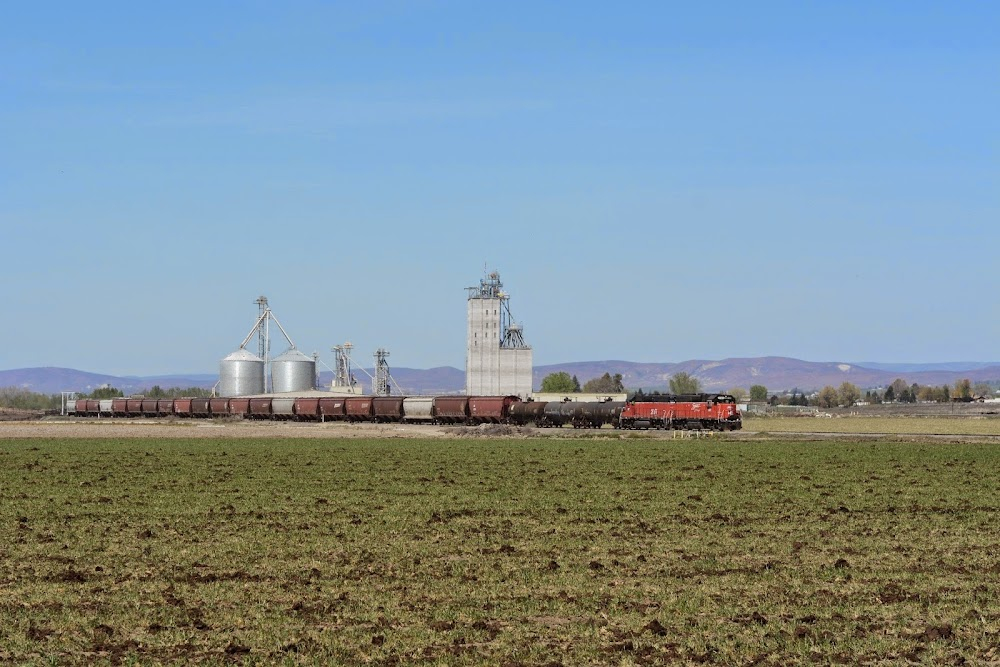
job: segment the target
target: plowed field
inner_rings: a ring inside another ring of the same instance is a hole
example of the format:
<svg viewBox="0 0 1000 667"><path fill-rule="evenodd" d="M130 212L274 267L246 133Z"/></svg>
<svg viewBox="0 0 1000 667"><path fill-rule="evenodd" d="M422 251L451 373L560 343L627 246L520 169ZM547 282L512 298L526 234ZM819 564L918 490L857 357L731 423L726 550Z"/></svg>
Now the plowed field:
<svg viewBox="0 0 1000 667"><path fill-rule="evenodd" d="M983 664L1000 661L1000 446L920 443L517 439L172 439L124 438L0 440L0 662L45 664L206 663L506 665L657 664Z"/></svg>

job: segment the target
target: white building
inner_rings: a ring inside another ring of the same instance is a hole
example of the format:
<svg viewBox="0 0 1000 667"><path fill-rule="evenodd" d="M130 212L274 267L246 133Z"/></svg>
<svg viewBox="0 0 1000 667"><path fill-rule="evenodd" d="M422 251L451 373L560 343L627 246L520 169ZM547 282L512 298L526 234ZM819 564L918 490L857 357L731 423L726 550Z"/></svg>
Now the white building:
<svg viewBox="0 0 1000 667"><path fill-rule="evenodd" d="M532 390L532 348L524 343L522 327L512 322L509 309L509 296L503 292L499 274L494 271L480 281L480 286L468 288L467 324L466 393L470 395L496 396L501 395L514 395L528 399Z"/></svg>

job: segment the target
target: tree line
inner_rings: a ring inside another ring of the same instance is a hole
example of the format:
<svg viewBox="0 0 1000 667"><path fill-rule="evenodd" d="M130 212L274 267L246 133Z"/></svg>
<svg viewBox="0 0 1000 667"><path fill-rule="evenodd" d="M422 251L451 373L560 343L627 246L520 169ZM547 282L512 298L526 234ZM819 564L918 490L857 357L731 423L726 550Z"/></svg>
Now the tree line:
<svg viewBox="0 0 1000 667"><path fill-rule="evenodd" d="M5 408L30 411L38 411L59 410L61 403L61 398L59 394L43 394L16 387L0 388L0 408Z"/></svg>
<svg viewBox="0 0 1000 667"><path fill-rule="evenodd" d="M576 375L572 375L563 371L548 374L543 378L540 392L545 393L624 393L623 376L619 373L612 375L606 372L602 376L589 380L582 385Z"/></svg>
<svg viewBox="0 0 1000 667"><path fill-rule="evenodd" d="M627 393L621 373L611 374L607 372L597 378L592 379L581 385L576 375L572 375L563 371L548 374L542 379L540 393ZM697 378L685 372L681 372L669 377L670 394L692 394L701 392L701 383ZM654 396L662 395L657 390L647 395ZM640 388L636 393L642 396L646 396Z"/></svg>
<svg viewBox="0 0 1000 667"><path fill-rule="evenodd" d="M702 393L703 389L700 380L687 372L678 372L668 378L669 390L664 392L657 390L647 392L641 388L630 391L625 388L622 374L618 373L613 375L606 372L603 376L590 380L581 386L577 376L561 371L547 375L543 378L540 391L544 393L628 393L630 400L653 398L665 395L696 394ZM768 399L767 387L760 385L752 385L749 392L737 386L725 392L734 397L738 403L745 401L749 395L750 400L763 402Z"/></svg>
<svg viewBox="0 0 1000 667"><path fill-rule="evenodd" d="M939 386L909 384L899 377L883 390L868 390L863 394L857 386L849 382L844 382L837 388L827 385L811 396L795 388L790 395L782 396L773 395L767 400L771 405L814 406L822 408L843 407L850 407L862 401L869 404L931 402L943 403L954 401L970 401L979 397L993 395L993 388L986 382L973 383L968 379L960 379L950 386L946 384Z"/></svg>
<svg viewBox="0 0 1000 667"><path fill-rule="evenodd" d="M0 388L0 408L6 408L22 410L39 411L60 410L62 403L61 394L50 394L35 392L19 387ZM152 398L201 397L211 397L211 390L197 387L173 387L165 389L158 385L132 395ZM115 398L124 397L124 393L119 389L112 387L100 387L90 392L76 392L76 399L105 400Z"/></svg>
<svg viewBox="0 0 1000 667"><path fill-rule="evenodd" d="M969 401L978 397L994 395L992 387L986 382L973 383L968 379L957 380L953 385L931 386L907 383L904 379L897 379L883 390L872 389L864 392L851 382L843 382L839 387L827 386L811 394L794 389L790 394L769 394L766 386L759 384L752 385L748 391L740 387L735 387L727 391L739 404L748 399L753 402L766 402L772 405L811 406L823 408L850 407L862 401L869 404L931 402ZM647 393L642 389L627 391L623 383L621 374L606 373L581 385L577 377L566 372L555 372L542 379L541 393L628 393L630 400L652 398L668 394L694 394L702 392L701 382L697 378L685 372L679 372L669 378L669 392L652 391Z"/></svg>

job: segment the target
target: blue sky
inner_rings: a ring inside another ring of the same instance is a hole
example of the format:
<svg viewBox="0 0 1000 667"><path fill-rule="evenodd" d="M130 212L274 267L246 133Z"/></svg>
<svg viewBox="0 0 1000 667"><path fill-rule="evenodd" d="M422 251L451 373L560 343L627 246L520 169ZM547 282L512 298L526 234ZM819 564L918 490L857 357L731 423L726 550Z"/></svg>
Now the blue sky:
<svg viewBox="0 0 1000 667"><path fill-rule="evenodd" d="M488 268L500 270L538 364L605 359L660 362L777 354L818 361L920 362L997 359L1000 319L996 257L1000 234L1000 5L990 2L496 3L431 2L11 3L0 26L0 274L6 286L0 369L50 365L121 374L213 372L249 331L262 293L300 348L330 361L329 347L350 339L361 362L382 345L396 367L464 366L465 291Z"/></svg>

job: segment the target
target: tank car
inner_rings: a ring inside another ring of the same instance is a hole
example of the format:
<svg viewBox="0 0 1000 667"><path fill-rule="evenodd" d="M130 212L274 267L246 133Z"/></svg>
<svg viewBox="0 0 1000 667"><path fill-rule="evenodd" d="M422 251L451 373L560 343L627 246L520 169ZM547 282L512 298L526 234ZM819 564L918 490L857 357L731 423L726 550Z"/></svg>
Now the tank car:
<svg viewBox="0 0 1000 667"><path fill-rule="evenodd" d="M539 422L539 426L550 427L561 427L566 424L572 422L573 417L578 405L571 401L556 402L554 401L545 404L541 421Z"/></svg>
<svg viewBox="0 0 1000 667"><path fill-rule="evenodd" d="M548 402L542 401L524 401L511 404L509 412L509 419L512 424L523 426L528 424L539 426L544 417L544 409Z"/></svg>
<svg viewBox="0 0 1000 667"><path fill-rule="evenodd" d="M607 424L617 427L621 413L625 406L625 402L603 401L601 402L587 402L579 403L577 408L573 415L572 421L574 428L600 428Z"/></svg>

